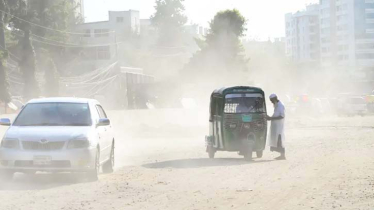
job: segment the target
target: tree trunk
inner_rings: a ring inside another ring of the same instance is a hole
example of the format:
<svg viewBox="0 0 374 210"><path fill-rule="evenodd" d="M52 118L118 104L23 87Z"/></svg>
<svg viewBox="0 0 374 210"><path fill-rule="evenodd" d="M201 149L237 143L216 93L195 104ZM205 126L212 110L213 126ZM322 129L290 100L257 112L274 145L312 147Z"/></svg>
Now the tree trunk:
<svg viewBox="0 0 374 210"><path fill-rule="evenodd" d="M24 79L25 84L24 89L24 95L26 99L31 99L39 96L40 91L39 88L35 73L36 73L36 61L35 52L33 47L31 43L30 36L31 31L30 31L29 27L25 27L24 33L24 38L22 41L22 52L23 54L22 59L20 62L20 66Z"/></svg>
<svg viewBox="0 0 374 210"><path fill-rule="evenodd" d="M2 12L1 11L5 11L5 4L4 0L0 0L0 10L1 10L0 13L0 44L1 50L4 50L5 52L6 48L5 34L4 27L5 27L4 24L4 13Z"/></svg>

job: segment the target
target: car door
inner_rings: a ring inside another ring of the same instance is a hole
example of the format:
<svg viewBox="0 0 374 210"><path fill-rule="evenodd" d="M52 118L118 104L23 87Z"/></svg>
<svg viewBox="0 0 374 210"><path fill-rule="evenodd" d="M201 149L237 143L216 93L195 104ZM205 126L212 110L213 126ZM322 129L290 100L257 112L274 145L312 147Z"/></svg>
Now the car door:
<svg viewBox="0 0 374 210"><path fill-rule="evenodd" d="M111 147L112 138L111 137L111 125L106 125L108 126L99 126L98 128L100 133L102 133L102 137L101 154L102 161L104 161L108 159L110 157ZM106 119L108 118L104 110L101 105L97 104L96 107L97 110L99 114L99 118L102 119Z"/></svg>

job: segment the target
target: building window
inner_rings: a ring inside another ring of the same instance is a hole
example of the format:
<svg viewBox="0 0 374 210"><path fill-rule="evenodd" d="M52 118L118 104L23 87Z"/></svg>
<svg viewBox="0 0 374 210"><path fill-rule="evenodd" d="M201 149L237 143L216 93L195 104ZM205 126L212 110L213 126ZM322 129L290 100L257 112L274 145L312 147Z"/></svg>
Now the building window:
<svg viewBox="0 0 374 210"><path fill-rule="evenodd" d="M321 33L324 34L329 34L330 32L330 28L323 28L325 29L321 29Z"/></svg>
<svg viewBox="0 0 374 210"><path fill-rule="evenodd" d="M86 37L91 37L91 31L92 30L89 29L85 30L85 31L83 36Z"/></svg>
<svg viewBox="0 0 374 210"><path fill-rule="evenodd" d="M338 48L339 51L344 51L348 50L349 46L347 45L339 45Z"/></svg>
<svg viewBox="0 0 374 210"><path fill-rule="evenodd" d="M342 61L343 60L348 60L349 59L349 55L339 55L338 58L338 60Z"/></svg>
<svg viewBox="0 0 374 210"><path fill-rule="evenodd" d="M370 18L371 19L366 19L366 23L370 24L374 23L374 19Z"/></svg>
<svg viewBox="0 0 374 210"><path fill-rule="evenodd" d="M330 38L322 38L321 41L323 43L330 43Z"/></svg>
<svg viewBox="0 0 374 210"><path fill-rule="evenodd" d="M337 29L337 31L346 31L348 29L348 25L341 25L343 26L338 26Z"/></svg>
<svg viewBox="0 0 374 210"><path fill-rule="evenodd" d="M337 21L339 22L348 20L348 16L346 15L340 15L338 16L337 17Z"/></svg>
<svg viewBox="0 0 374 210"><path fill-rule="evenodd" d="M357 44L356 47L357 50L370 50L374 49L374 43L365 43L363 44Z"/></svg>
<svg viewBox="0 0 374 210"><path fill-rule="evenodd" d="M116 19L117 23L123 23L124 21L124 17L117 17Z"/></svg>
<svg viewBox="0 0 374 210"><path fill-rule="evenodd" d="M314 26L310 26L309 29L311 33L315 33L316 31L316 27Z"/></svg>
<svg viewBox="0 0 374 210"><path fill-rule="evenodd" d="M110 32L109 29L95 29L94 32L94 36L97 37L108 37Z"/></svg>
<svg viewBox="0 0 374 210"><path fill-rule="evenodd" d="M348 7L347 6L345 3L344 5L338 6L336 8L337 12L346 11Z"/></svg>
<svg viewBox="0 0 374 210"><path fill-rule="evenodd" d="M365 9L365 13L369 14L367 13L371 14L369 13L374 13L374 9Z"/></svg>
<svg viewBox="0 0 374 210"><path fill-rule="evenodd" d="M372 53L368 53L366 54L356 54L356 58L359 59L374 59L374 54Z"/></svg>
<svg viewBox="0 0 374 210"><path fill-rule="evenodd" d="M374 33L374 29L366 29L366 33L369 34L373 34Z"/></svg>
<svg viewBox="0 0 374 210"><path fill-rule="evenodd" d="M327 48L322 48L322 52L325 53L329 52L329 49Z"/></svg>

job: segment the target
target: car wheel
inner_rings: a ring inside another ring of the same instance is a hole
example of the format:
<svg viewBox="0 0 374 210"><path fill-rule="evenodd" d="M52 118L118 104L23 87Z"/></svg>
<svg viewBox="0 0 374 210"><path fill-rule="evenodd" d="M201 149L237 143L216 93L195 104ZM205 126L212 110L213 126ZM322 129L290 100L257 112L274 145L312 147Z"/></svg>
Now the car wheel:
<svg viewBox="0 0 374 210"><path fill-rule="evenodd" d="M256 154L257 158L262 158L263 156L263 151L257 151Z"/></svg>
<svg viewBox="0 0 374 210"><path fill-rule="evenodd" d="M100 153L99 148L96 153L95 160L95 168L87 172L87 177L89 181L96 181L98 180L98 176L100 171Z"/></svg>
<svg viewBox="0 0 374 210"><path fill-rule="evenodd" d="M114 144L113 142L110 155L110 159L103 165L103 172L106 173L113 173L114 169L115 159L115 149Z"/></svg>
<svg viewBox="0 0 374 210"><path fill-rule="evenodd" d="M14 172L7 170L0 170L0 181L7 182L7 181L11 181L13 178Z"/></svg>

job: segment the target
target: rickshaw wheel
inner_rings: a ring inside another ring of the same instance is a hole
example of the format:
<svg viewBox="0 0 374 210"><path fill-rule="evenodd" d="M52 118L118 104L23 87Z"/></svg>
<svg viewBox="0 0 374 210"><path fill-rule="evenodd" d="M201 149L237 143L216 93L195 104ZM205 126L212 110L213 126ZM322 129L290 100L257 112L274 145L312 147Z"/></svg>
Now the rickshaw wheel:
<svg viewBox="0 0 374 210"><path fill-rule="evenodd" d="M263 156L263 151L257 151L256 154L257 158L262 158Z"/></svg>
<svg viewBox="0 0 374 210"><path fill-rule="evenodd" d="M244 145L243 144L244 148L248 148L246 149L242 152L244 155L244 159L247 161L252 161L253 156L253 152L254 142L250 140L248 141L246 141Z"/></svg>
<svg viewBox="0 0 374 210"><path fill-rule="evenodd" d="M207 148L209 156L210 159L214 159L216 151L215 152L214 148L210 147Z"/></svg>

